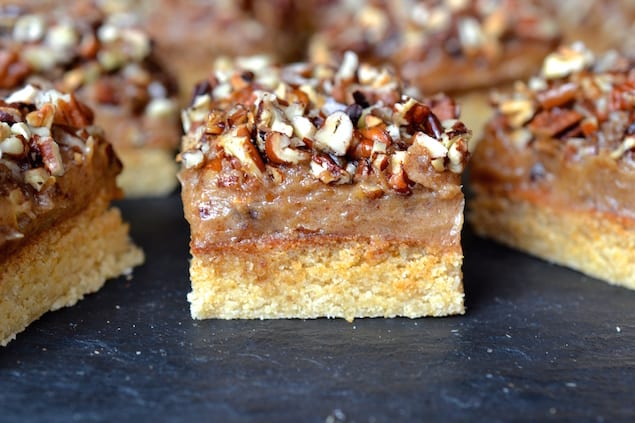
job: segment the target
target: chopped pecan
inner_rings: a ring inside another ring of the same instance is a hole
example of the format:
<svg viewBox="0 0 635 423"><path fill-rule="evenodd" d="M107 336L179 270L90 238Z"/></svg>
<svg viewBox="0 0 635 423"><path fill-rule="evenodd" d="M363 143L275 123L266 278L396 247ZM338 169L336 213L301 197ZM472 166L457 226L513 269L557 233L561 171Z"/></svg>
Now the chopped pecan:
<svg viewBox="0 0 635 423"><path fill-rule="evenodd" d="M555 108L549 111L545 110L538 113L529 124L529 127L536 136L546 137L556 137L566 130L579 123L584 118L581 114L573 110Z"/></svg>
<svg viewBox="0 0 635 423"><path fill-rule="evenodd" d="M8 50L0 50L0 88L6 89L10 89L15 87L22 83L31 72L30 66L21 60L19 54L14 51Z"/></svg>
<svg viewBox="0 0 635 423"><path fill-rule="evenodd" d="M70 99L68 102L63 99L58 99L57 106L54 118L54 123L78 128L87 126L92 124L93 120L93 114L92 110L82 103L78 101L74 95L70 93Z"/></svg>
<svg viewBox="0 0 635 423"><path fill-rule="evenodd" d="M579 87L577 83L573 82L569 82L551 88L537 94L537 100L544 109L550 109L564 105L570 101L574 100Z"/></svg>

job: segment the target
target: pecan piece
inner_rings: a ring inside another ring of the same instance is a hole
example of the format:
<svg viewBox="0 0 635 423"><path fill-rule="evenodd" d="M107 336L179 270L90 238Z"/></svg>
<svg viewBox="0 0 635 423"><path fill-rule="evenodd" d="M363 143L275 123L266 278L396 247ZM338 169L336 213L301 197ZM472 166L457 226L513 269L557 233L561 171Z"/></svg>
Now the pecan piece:
<svg viewBox="0 0 635 423"><path fill-rule="evenodd" d="M542 111L537 114L530 123L529 127L537 136L550 137L555 137L580 122L584 118L581 114L572 110L565 110L556 108L549 111Z"/></svg>
<svg viewBox="0 0 635 423"><path fill-rule="evenodd" d="M564 105L575 98L578 90L578 84L573 82L570 82L557 86L537 94L537 99L542 107L545 109L550 109Z"/></svg>
<svg viewBox="0 0 635 423"><path fill-rule="evenodd" d="M74 95L70 93L70 99L68 102L60 98L57 103L57 107L53 122L57 124L79 128L91 125L93 121L93 115L92 110L82 103L78 101Z"/></svg>
<svg viewBox="0 0 635 423"><path fill-rule="evenodd" d="M0 50L0 88L7 89L13 88L22 83L31 71L30 67L26 63L22 62L18 54L14 51Z"/></svg>

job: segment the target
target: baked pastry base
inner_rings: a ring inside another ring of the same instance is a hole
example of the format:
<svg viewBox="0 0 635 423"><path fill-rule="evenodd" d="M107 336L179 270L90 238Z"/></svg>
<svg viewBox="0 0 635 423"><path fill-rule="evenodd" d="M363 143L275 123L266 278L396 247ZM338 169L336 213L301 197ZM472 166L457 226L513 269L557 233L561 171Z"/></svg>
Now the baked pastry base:
<svg viewBox="0 0 635 423"><path fill-rule="evenodd" d="M295 318L340 317L350 321L357 317L403 317L441 316L464 313L462 275L461 267L463 258L460 246L437 251L419 245L375 240L343 240L320 236L313 236L307 239L280 241L273 240L254 242L227 249L220 247L217 253L201 254L194 253L190 268L192 291L188 296L192 317L197 319L212 318L230 319L239 318L267 319L272 318Z"/></svg>
<svg viewBox="0 0 635 423"><path fill-rule="evenodd" d="M167 196L175 190L178 184L176 175L178 167L173 152L167 149L145 147L143 148L116 148L117 153L123 165L123 169L117 178L117 185L123 189L126 198L152 197Z"/></svg>
<svg viewBox="0 0 635 423"><path fill-rule="evenodd" d="M480 193L470 204L468 217L478 235L494 239L502 243L529 253L551 262L570 267L593 277L605 280L610 283L635 289L635 275L633 263L635 263L635 222L603 213L552 207L546 204L536 204L530 200L500 197Z"/></svg>
<svg viewBox="0 0 635 423"><path fill-rule="evenodd" d="M128 225L122 222L119 210L115 208L107 209L107 201L98 197L89 207L79 214L37 235L29 242L0 262L0 345L5 345L45 312L74 304L86 294L94 292L101 288L107 279L131 272L132 267L142 263L144 259L143 252L131 243L128 236Z"/></svg>

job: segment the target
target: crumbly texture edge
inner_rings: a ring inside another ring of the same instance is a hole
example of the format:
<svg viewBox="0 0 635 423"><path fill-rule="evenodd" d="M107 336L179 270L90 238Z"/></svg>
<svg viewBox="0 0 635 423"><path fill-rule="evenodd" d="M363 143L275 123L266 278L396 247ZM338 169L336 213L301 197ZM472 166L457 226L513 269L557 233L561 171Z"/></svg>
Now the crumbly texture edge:
<svg viewBox="0 0 635 423"><path fill-rule="evenodd" d="M101 288L107 279L131 272L132 268L144 262L144 253L129 240L128 225L122 222L119 210L115 208L106 209L106 202L98 198L83 212L41 233L29 243L3 261L0 272L0 345L4 346L31 323L48 311L73 305L87 294L94 292Z"/></svg>

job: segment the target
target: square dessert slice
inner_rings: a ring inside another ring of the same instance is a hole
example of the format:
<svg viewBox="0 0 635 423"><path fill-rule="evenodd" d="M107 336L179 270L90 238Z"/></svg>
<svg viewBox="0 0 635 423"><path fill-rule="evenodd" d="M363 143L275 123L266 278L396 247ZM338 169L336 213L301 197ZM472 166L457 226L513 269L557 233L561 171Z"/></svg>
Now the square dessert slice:
<svg viewBox="0 0 635 423"><path fill-rule="evenodd" d="M107 279L126 273L143 261L143 253L129 241L127 224L123 223L118 210L109 206L111 200L121 194L114 180L122 168L110 144L105 141L101 130L92 125L92 112L72 95L40 90L32 86L27 86L0 101L0 345L5 345L29 324L48 311L72 305L88 293L98 290Z"/></svg>
<svg viewBox="0 0 635 423"><path fill-rule="evenodd" d="M518 83L513 94L496 99L496 114L486 127L484 139L478 145L470 172L475 197L470 206L470 218L476 232L550 261L564 265L609 282L635 288L635 196L633 190L635 178L635 69L632 62L612 52L598 59L580 43L559 49L545 59L541 75L530 80L528 84Z"/></svg>
<svg viewBox="0 0 635 423"><path fill-rule="evenodd" d="M176 84L156 59L154 46L149 36L137 25L135 16L128 13L107 13L93 2L83 1L37 7L33 6L34 11L22 6L6 9L13 12L2 15L4 28L0 36L0 89L5 93L27 83L51 87L63 92L72 92L95 111L95 123L104 129L124 165L124 169L117 179L126 196L157 196L170 194L177 186L175 157L180 137L178 117L179 111Z"/></svg>
<svg viewBox="0 0 635 423"><path fill-rule="evenodd" d="M191 226L191 314L195 318L288 318L400 316L442 316L464 312L461 264L463 256L460 241L464 201L459 179L468 158L467 143L471 132L457 119L458 111L452 100L443 96L421 101L406 95L399 80L389 71L358 63L357 56L348 52L340 68L299 63L280 68L272 66L217 72L198 88L192 107L182 113L185 134L180 157L183 165L180 176L185 215Z"/></svg>

